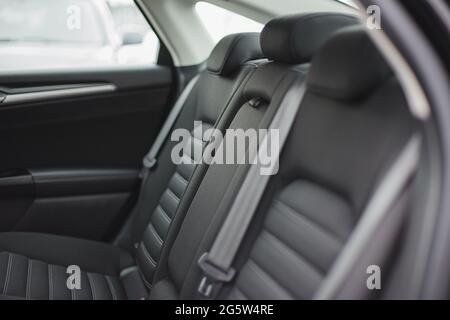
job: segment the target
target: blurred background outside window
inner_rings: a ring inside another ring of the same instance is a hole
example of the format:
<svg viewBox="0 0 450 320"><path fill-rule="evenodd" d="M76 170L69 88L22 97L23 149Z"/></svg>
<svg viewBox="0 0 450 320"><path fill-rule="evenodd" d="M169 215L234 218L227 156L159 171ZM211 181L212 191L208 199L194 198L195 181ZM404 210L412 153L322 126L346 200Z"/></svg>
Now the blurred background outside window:
<svg viewBox="0 0 450 320"><path fill-rule="evenodd" d="M201 20L215 43L219 42L223 37L233 33L250 32L260 32L263 28L263 24L257 22L243 16L206 2L201 1L196 4L196 11Z"/></svg>
<svg viewBox="0 0 450 320"><path fill-rule="evenodd" d="M159 50L159 41L133 0L0 0L0 71L9 70L24 70L57 68L61 69L129 65L146 65L156 63Z"/></svg>

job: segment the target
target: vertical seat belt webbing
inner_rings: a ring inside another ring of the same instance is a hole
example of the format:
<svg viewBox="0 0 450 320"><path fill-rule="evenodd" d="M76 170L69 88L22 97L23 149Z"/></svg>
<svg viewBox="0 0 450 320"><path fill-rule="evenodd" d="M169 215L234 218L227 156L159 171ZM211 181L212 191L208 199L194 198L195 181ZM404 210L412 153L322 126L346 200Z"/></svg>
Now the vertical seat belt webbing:
<svg viewBox="0 0 450 320"><path fill-rule="evenodd" d="M157 158L172 129L188 98L199 78L198 74L189 82L183 91L178 98L159 133L147 155L144 157L143 162L144 171L147 171L151 169L155 166L157 162ZM143 176L145 178L145 172Z"/></svg>
<svg viewBox="0 0 450 320"><path fill-rule="evenodd" d="M139 175L141 179L138 202L135 207L139 207L140 203L142 199L141 195L144 188L150 171L154 168L157 163L157 158L164 144L168 138L186 102L197 82L200 76L198 74L189 82L179 96L159 133L149 151L143 159L143 166ZM139 243L135 242L133 246L138 249ZM138 237L133 240L138 242Z"/></svg>
<svg viewBox="0 0 450 320"><path fill-rule="evenodd" d="M202 255L198 263L204 275L199 286L198 291L204 297L210 298L216 284L224 283L231 281L235 273L232 264L242 241L247 231L262 196L271 176L261 174L261 164L255 158L254 164L250 168L238 193L227 217L214 242L209 252ZM280 154L286 141L306 91L306 85L304 79L299 79L288 91L282 101L271 123L269 130L279 130L279 150ZM268 142L268 135L266 135L261 144L258 153L263 155L267 154ZM279 154L276 163L272 163L271 172L280 164L278 162ZM258 157L257 153L254 157Z"/></svg>

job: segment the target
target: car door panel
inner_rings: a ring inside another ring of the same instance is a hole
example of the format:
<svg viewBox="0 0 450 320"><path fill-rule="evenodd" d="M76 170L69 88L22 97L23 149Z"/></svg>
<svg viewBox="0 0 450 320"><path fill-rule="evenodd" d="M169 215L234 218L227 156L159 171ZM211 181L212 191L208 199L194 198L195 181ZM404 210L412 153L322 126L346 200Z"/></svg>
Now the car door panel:
<svg viewBox="0 0 450 320"><path fill-rule="evenodd" d="M0 169L61 166L139 166L142 157L154 138L167 112L167 104L171 87L171 70L166 67L157 66L141 70L97 71L69 73L64 77L60 74L47 75L46 73L7 77L0 75L0 86L10 88L16 91L21 90L21 94L38 93L33 91L26 93L26 88L45 88L49 92L54 85L54 93L63 90L58 87L69 82L81 83L85 86L91 82L101 83L105 86L115 86L114 90L102 93L90 92L73 96L62 96L39 99L22 103L8 104L6 99L0 105L0 150L3 150L0 159ZM79 87L79 89L87 89L93 87Z"/></svg>
<svg viewBox="0 0 450 320"><path fill-rule="evenodd" d="M78 237L95 240L107 240L119 226L125 215L132 199L132 192L138 185L138 178L139 170L135 169L33 169L29 170L11 170L0 173L0 227L0 232L13 231L44 232Z"/></svg>
<svg viewBox="0 0 450 320"><path fill-rule="evenodd" d="M168 112L169 99L172 91L172 71L169 67L153 66L149 67L108 70L84 70L60 72L18 73L11 75L0 74L0 90L1 94L0 115L0 232L13 231L45 232L103 241L108 240L123 222L130 209L139 180L138 174L142 158L154 140Z"/></svg>

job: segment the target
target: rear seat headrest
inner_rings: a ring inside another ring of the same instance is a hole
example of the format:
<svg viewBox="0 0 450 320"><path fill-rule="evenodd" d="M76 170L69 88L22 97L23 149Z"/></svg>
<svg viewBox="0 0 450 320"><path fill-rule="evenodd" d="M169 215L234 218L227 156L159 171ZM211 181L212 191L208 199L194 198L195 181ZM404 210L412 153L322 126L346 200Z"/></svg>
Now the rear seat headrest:
<svg viewBox="0 0 450 320"><path fill-rule="evenodd" d="M236 70L243 64L246 62L263 58L263 56L259 41L259 33L240 33L226 36L215 46L207 62L207 68L209 72L225 76L232 74Z"/></svg>
<svg viewBox="0 0 450 320"><path fill-rule="evenodd" d="M270 21L264 28L261 34L261 44L262 50L266 58L276 61L291 64L300 64L310 62L313 56L330 37L338 29L359 23L356 17L349 15L337 13L311 13L307 14L299 14L282 17Z"/></svg>
<svg viewBox="0 0 450 320"><path fill-rule="evenodd" d="M366 32L363 27L348 27L336 33L322 48L313 60L308 77L308 87L312 91L331 98L341 100L355 100L361 98L367 94L383 81L387 79L391 73L390 69L382 56Z"/></svg>

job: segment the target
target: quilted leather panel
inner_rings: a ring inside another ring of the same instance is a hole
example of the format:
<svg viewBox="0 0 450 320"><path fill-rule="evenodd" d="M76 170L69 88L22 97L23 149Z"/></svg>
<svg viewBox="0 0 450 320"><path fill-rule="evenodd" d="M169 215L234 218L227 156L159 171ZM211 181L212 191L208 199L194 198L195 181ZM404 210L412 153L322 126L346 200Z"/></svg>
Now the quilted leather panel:
<svg viewBox="0 0 450 320"><path fill-rule="evenodd" d="M354 224L353 210L342 198L326 189L307 181L297 180L282 190L278 196L273 200L260 231L229 295L229 299L308 299L312 297L337 256L351 231Z"/></svg>
<svg viewBox="0 0 450 320"><path fill-rule="evenodd" d="M169 230L170 225L175 216L177 208L190 180L195 168L194 160L196 155L201 155L206 139L201 136L200 132L204 132L213 126L203 123L202 131L194 129L189 141L187 142L190 147L183 157L188 157L192 164L179 164L170 180L167 188L162 195L158 205L152 214L150 222L144 232L142 239L137 249L137 260L146 284L150 290L152 286L152 279L161 255L163 245Z"/></svg>
<svg viewBox="0 0 450 320"><path fill-rule="evenodd" d="M66 282L69 276L66 272L66 267L46 263L42 261L31 259L25 256L6 252L0 252L0 294L24 299L55 300L117 300L126 299L126 295L119 278L103 274L85 272L81 269L81 290L68 290Z"/></svg>

